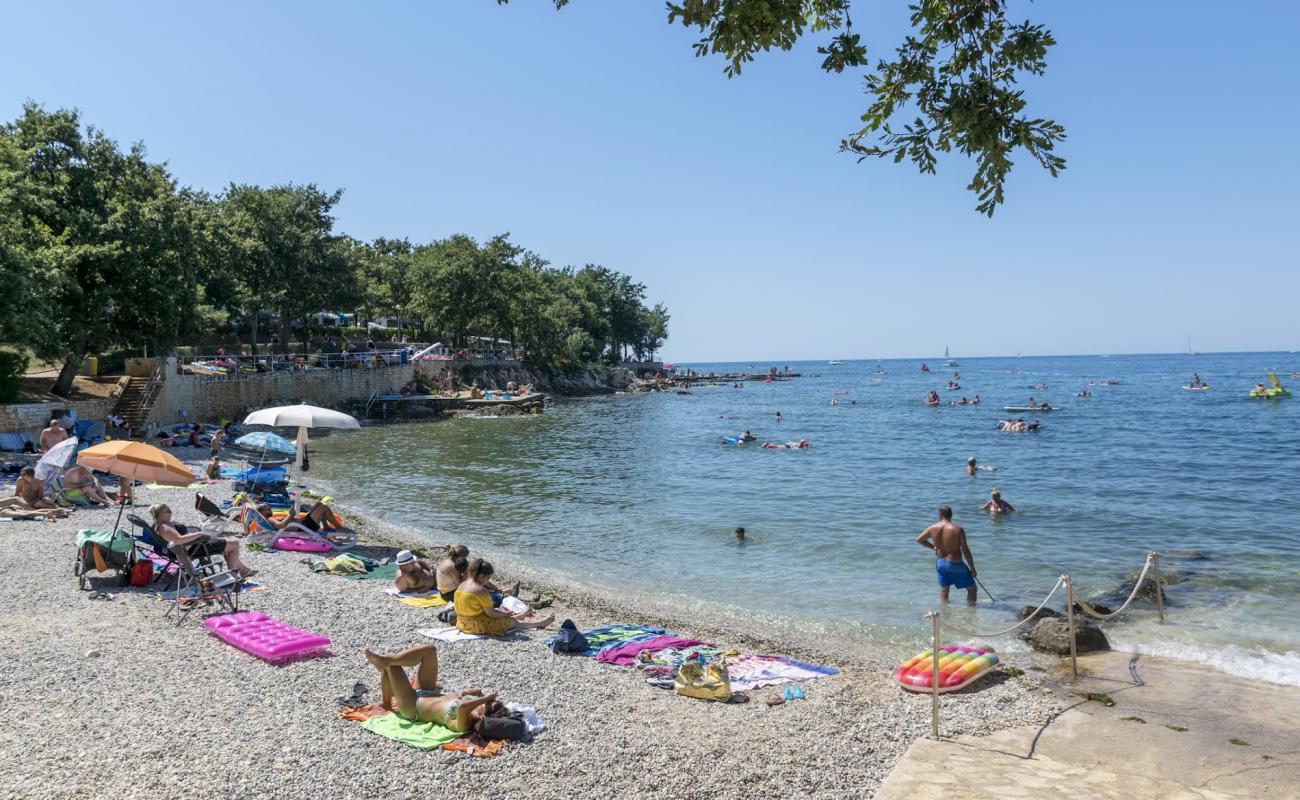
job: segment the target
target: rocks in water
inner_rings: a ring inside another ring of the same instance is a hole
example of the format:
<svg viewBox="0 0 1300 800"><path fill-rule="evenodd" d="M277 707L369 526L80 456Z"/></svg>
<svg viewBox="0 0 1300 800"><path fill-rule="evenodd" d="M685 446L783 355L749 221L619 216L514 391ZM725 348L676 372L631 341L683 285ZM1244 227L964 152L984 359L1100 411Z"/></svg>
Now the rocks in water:
<svg viewBox="0 0 1300 800"><path fill-rule="evenodd" d="M1028 632L1025 638L1031 646L1038 650L1058 655L1070 655L1069 623L1066 619L1057 616L1039 620ZM1104 633L1097 626L1086 620L1076 617L1075 621L1076 643L1076 651L1080 653L1110 650L1110 645Z"/></svg>
<svg viewBox="0 0 1300 800"><path fill-rule="evenodd" d="M1089 606L1096 612L1102 615L1109 615L1115 612L1110 606L1103 603L1095 601L1088 601ZM1086 614L1080 604L1076 602L1074 606L1074 610L1076 615Z"/></svg>
<svg viewBox="0 0 1300 800"><path fill-rule="evenodd" d="M1025 606L1018 615L1018 619L1022 621L1034 616L1038 619L1059 618L1063 616L1062 613L1050 608L1046 607L1039 610L1035 616L1035 606Z"/></svg>

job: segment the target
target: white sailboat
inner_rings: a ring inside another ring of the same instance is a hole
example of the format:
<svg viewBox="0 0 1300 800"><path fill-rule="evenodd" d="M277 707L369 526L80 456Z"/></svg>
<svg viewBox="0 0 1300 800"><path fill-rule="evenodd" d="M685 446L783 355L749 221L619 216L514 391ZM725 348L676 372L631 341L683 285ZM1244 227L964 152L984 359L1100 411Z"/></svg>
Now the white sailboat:
<svg viewBox="0 0 1300 800"><path fill-rule="evenodd" d="M944 367L955 367L959 366L958 362L957 362L950 357L949 347L945 345L945 358Z"/></svg>

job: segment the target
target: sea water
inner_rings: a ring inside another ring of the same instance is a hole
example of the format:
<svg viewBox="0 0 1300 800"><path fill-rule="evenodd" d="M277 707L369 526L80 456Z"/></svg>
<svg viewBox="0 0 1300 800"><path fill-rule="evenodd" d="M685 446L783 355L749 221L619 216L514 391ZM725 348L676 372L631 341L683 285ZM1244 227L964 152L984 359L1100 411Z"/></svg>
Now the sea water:
<svg viewBox="0 0 1300 800"><path fill-rule="evenodd" d="M1152 604L1143 602L1107 630L1117 648L1200 661L1246 676L1300 685L1300 397L1254 401L1247 392L1272 369L1289 385L1300 356L1287 353L962 359L956 369L914 360L689 365L696 370L766 372L773 366L803 374L793 380L693 388L689 393L626 394L554 403L541 415L372 426L315 443L312 476L334 486L342 502L424 533L434 542L458 541L605 591L669 602L678 610L850 642L890 645L901 652L923 645L930 628L922 615L937 605L933 555L914 541L946 503L966 530L986 594L973 612L956 603L946 614L963 627L989 632L1010 625L1021 606L1039 603L1061 574L1069 574L1081 596L1094 597L1135 576L1149 550L1160 551L1168 588L1167 624L1159 625ZM1037 433L998 432L1005 405L1024 405L1031 395L1060 409L1047 414L1015 414L1043 424ZM995 486L1018 512L994 519L978 509ZM758 443L810 440L808 450L765 450ZM748 428L759 441L741 448L720 443ZM997 470L967 477L963 466L971 455ZM1208 392L1183 390L1194 370L1212 387ZM981 405L949 405L949 401L978 394ZM928 408L922 401L933 388L944 404ZM748 531L743 545L731 536L737 525ZM944 386L959 371L959 391Z"/></svg>

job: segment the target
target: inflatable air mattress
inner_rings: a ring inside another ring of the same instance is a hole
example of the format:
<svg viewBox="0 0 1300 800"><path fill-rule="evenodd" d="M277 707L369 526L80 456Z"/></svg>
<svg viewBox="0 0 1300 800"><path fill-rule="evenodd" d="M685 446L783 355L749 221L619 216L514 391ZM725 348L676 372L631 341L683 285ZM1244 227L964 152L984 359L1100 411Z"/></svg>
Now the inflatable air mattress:
<svg viewBox="0 0 1300 800"><path fill-rule="evenodd" d="M321 650L330 644L329 638L295 628L258 612L249 611L212 617L203 622L213 635L250 654L271 662L304 656Z"/></svg>
<svg viewBox="0 0 1300 800"><path fill-rule="evenodd" d="M940 693L956 691L966 687L997 666L998 657L991 647L981 648L948 646L939 648L939 667ZM896 670L895 678L905 690L917 692L928 692L932 690L931 678L933 671L932 650L928 649L905 662Z"/></svg>

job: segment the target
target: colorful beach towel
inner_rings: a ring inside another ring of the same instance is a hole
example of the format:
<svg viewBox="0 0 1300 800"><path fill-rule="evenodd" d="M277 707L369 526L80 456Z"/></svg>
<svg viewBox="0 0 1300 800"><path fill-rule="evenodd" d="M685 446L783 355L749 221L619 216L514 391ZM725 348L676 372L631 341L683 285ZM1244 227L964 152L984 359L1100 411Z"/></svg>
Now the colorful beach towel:
<svg viewBox="0 0 1300 800"><path fill-rule="evenodd" d="M727 667L733 691L746 691L756 688L781 684L796 681L806 681L838 674L838 669L799 661L792 658L750 654L741 654L727 660Z"/></svg>
<svg viewBox="0 0 1300 800"><path fill-rule="evenodd" d="M664 628L619 624L611 624L581 632L588 641L589 646L585 654L589 656L594 656L607 647L611 647L666 634ZM554 640L553 636L540 641L548 647Z"/></svg>
<svg viewBox="0 0 1300 800"><path fill-rule="evenodd" d="M433 722L414 722L407 720L396 714L387 714L372 717L361 723L362 727L374 733L421 750L432 750L459 738L463 735Z"/></svg>
<svg viewBox="0 0 1300 800"><path fill-rule="evenodd" d="M368 571L361 573L352 574L347 576L347 580L374 580L383 579L392 581L396 578L398 571L398 564L382 564L375 566Z"/></svg>
<svg viewBox="0 0 1300 800"><path fill-rule="evenodd" d="M624 666L635 664L640 653L655 653L671 648L684 648L702 645L713 647L714 645L699 640L685 639L670 635L661 635L604 648L596 656L596 660L603 663Z"/></svg>

